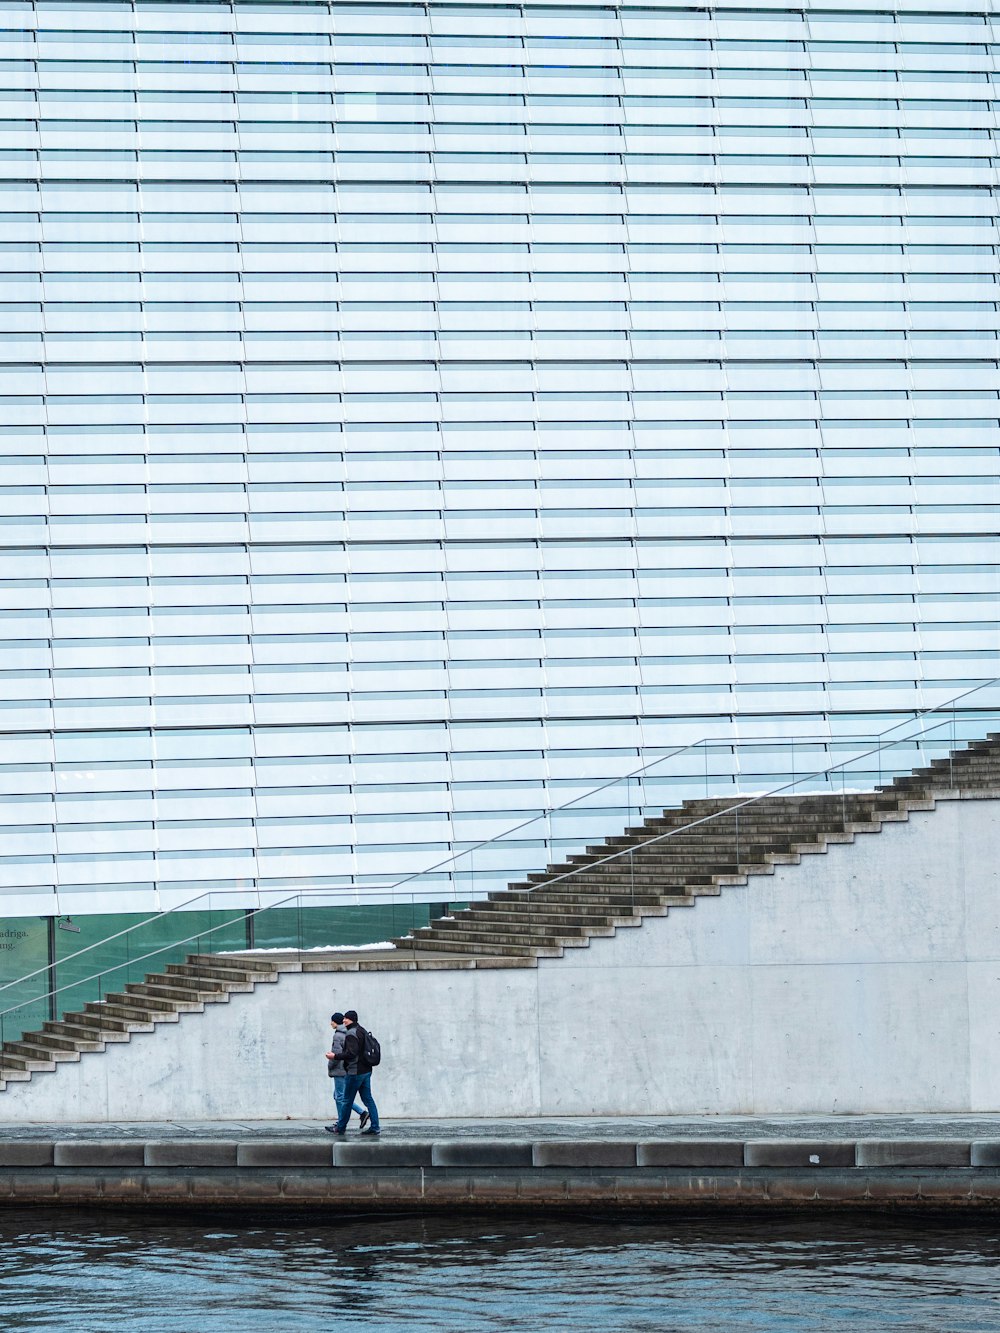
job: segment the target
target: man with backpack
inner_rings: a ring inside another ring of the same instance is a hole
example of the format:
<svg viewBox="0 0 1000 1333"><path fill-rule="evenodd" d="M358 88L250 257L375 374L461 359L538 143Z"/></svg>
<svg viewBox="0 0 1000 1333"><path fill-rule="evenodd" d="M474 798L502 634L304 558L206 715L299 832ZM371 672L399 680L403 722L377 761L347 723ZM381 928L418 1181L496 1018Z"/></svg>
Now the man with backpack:
<svg viewBox="0 0 1000 1333"><path fill-rule="evenodd" d="M342 1109L344 1091L346 1084L347 1074L343 1060L343 1055L347 1032L344 1022L344 1013L334 1012L331 1016L331 1027L333 1031L330 1050L326 1054L328 1065L328 1073L333 1082L334 1098L338 1118ZM359 1106L355 1100L352 1109L360 1118L360 1129L364 1130L370 1119L368 1111ZM332 1131L333 1125L325 1127Z"/></svg>
<svg viewBox="0 0 1000 1333"><path fill-rule="evenodd" d="M374 1066L378 1064L381 1058L379 1044L372 1034L359 1025L357 1011L349 1010L344 1013L344 1025L347 1030L344 1042L343 1060L347 1075L339 1117L335 1126L327 1127L330 1133L344 1137L355 1098L359 1095L370 1116L370 1124L360 1132L365 1136L380 1137L380 1128L378 1110L371 1092L371 1073Z"/></svg>

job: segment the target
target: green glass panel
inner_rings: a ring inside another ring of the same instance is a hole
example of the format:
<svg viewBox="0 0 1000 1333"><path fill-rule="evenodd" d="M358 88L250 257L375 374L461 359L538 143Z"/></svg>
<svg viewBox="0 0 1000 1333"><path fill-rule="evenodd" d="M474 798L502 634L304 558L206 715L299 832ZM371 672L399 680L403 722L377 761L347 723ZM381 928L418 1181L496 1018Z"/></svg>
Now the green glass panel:
<svg viewBox="0 0 1000 1333"><path fill-rule="evenodd" d="M310 949L334 946L352 946L387 941L427 924L436 905L406 902L387 904L366 904L347 907L315 907L298 909L294 906L266 909L256 914L253 923L254 945L258 948Z"/></svg>
<svg viewBox="0 0 1000 1333"><path fill-rule="evenodd" d="M43 918L30 917L26 918L9 918L0 920L0 988L0 1033L4 1041L17 1040L26 1032L37 1030L49 1018L49 1003L46 996L51 984L48 969L47 921ZM19 980L39 970L41 974L27 981Z"/></svg>
<svg viewBox="0 0 1000 1333"><path fill-rule="evenodd" d="M74 918L80 933L55 932L59 1013L79 1011L87 1003L124 990L129 983L141 983L149 974L163 972L169 964L183 963L190 954L246 948L246 921L241 909L229 908L221 910L173 913L151 918L138 914L115 914Z"/></svg>
<svg viewBox="0 0 1000 1333"><path fill-rule="evenodd" d="M172 913L151 917L141 914L109 914L57 919L53 930L55 958L54 982L48 968L47 918L0 919L0 988L0 1011L4 1040L17 1039L26 1032L37 1031L50 1016L49 989L57 987L51 1010L59 1017L83 1010L87 1003L98 1001L195 954L245 950L248 943L248 922L243 909L228 907L222 909ZM249 926L255 947L300 950L375 943L403 936L454 909L455 905L400 902L389 904L364 904L345 907L282 907L255 912ZM29 981L19 980L34 972L40 973Z"/></svg>

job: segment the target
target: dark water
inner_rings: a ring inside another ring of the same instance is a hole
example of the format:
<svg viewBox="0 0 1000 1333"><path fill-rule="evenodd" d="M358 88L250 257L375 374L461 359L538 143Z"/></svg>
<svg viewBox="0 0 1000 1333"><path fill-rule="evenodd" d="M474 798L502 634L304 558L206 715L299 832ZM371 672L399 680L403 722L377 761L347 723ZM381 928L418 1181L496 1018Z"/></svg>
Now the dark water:
<svg viewBox="0 0 1000 1333"><path fill-rule="evenodd" d="M56 1330L60 1333L245 1333L311 1333L315 1330L528 1330L703 1331L844 1333L878 1329L890 1333L1000 1331L1000 1223L839 1218L644 1221L523 1219L396 1219L269 1225L256 1216L227 1223L28 1210L0 1216L0 1329Z"/></svg>

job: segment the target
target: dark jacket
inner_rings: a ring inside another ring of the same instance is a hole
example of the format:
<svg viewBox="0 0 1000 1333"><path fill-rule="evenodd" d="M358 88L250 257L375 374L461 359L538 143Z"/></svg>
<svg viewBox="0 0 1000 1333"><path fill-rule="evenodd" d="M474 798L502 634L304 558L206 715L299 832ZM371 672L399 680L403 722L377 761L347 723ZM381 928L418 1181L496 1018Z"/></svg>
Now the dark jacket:
<svg viewBox="0 0 1000 1333"><path fill-rule="evenodd" d="M365 1031L360 1025L354 1024L347 1031L344 1046L343 1058L346 1071L348 1075L362 1075L372 1072L372 1066L365 1061L363 1052Z"/></svg>
<svg viewBox="0 0 1000 1333"><path fill-rule="evenodd" d="M342 1024L333 1029L330 1050L335 1058L328 1061L328 1073L330 1077L344 1076L347 1072L343 1060L343 1054L346 1037L346 1029Z"/></svg>

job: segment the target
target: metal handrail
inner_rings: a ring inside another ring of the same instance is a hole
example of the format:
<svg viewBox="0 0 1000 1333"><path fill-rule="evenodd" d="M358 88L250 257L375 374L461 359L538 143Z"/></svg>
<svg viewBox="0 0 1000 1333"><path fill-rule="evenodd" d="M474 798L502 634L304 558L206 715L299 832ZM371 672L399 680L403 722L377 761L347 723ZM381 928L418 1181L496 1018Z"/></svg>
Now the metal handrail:
<svg viewBox="0 0 1000 1333"><path fill-rule="evenodd" d="M670 837L725 814L729 814L762 800L823 776L840 771L848 765L883 751L882 738L905 726L912 726L945 709L954 709L959 703L991 685L1000 683L1000 676L984 681L954 697L885 729L875 736L876 744L866 751L775 788L748 797L743 801L637 844L632 844L596 861L592 861L529 888L528 893L560 881ZM453 863L460 858L499 842L521 829L566 809L597 793L638 777L668 759L709 744L722 744L737 749L743 744L748 745L765 743L765 738L726 741L718 737L704 737L656 758L629 773L603 783L559 806L547 810L461 852L385 886L373 885L362 886L369 892L395 892L402 886ZM328 897L338 889L309 892L301 890L263 906L244 910L241 916L202 930L184 940L173 942L149 953L102 970L89 977L52 990L0 1012L0 1020L18 1010L52 997L63 990L86 984L107 974L214 933L237 922L252 919L260 913L311 897ZM154 921L183 912L199 902L225 894L246 894L248 890L218 890L210 890L66 956L60 963L67 963L97 948L129 935ZM49 972L51 967L45 966L0 987L0 993ZM809 740L822 740L828 744L834 737L799 737L777 738L779 743L791 746ZM898 738L889 747L929 734L928 730L920 730L916 735ZM343 886L343 891L357 894L359 885ZM929 730L934 731L947 724L941 722Z"/></svg>

